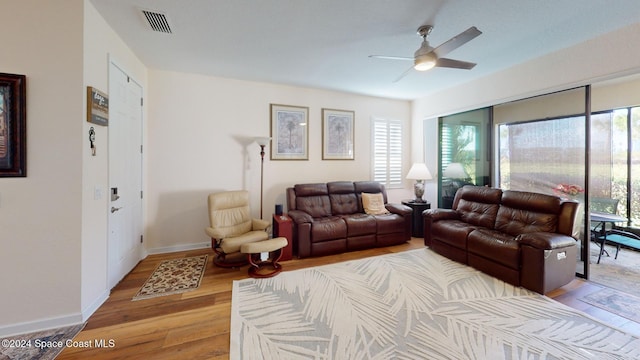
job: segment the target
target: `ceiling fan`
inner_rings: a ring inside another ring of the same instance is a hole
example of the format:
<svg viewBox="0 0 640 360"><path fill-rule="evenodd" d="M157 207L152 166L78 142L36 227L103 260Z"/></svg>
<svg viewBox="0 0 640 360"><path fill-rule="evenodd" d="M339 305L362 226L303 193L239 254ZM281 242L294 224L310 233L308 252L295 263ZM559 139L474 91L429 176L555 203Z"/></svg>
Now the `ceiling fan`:
<svg viewBox="0 0 640 360"><path fill-rule="evenodd" d="M423 25L418 28L417 32L423 39L422 43L419 49L415 51L413 58L407 57L376 55L369 55L370 58L375 58L397 60L410 60L414 61L414 65L399 76L394 82L397 82L409 73L413 69L420 71L425 71L435 67L442 67L471 70L476 64L469 62L445 58L442 57L483 33L474 26L473 26L435 48L431 47L427 39L433 28L433 25Z"/></svg>

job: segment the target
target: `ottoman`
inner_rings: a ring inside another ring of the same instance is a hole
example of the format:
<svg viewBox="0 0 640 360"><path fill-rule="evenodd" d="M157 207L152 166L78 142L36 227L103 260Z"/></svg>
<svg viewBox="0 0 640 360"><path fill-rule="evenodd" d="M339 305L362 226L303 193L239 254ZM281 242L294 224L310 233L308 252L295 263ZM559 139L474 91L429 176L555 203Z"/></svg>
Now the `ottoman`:
<svg viewBox="0 0 640 360"><path fill-rule="evenodd" d="M247 254L248 259L250 266L248 272L249 276L256 278L265 278L274 276L282 271L282 267L278 262L282 255L282 249L287 246L288 242L285 237L278 237L272 239L250 243L243 244L240 249L241 253ZM261 253L269 253L269 257L265 260L261 260Z"/></svg>

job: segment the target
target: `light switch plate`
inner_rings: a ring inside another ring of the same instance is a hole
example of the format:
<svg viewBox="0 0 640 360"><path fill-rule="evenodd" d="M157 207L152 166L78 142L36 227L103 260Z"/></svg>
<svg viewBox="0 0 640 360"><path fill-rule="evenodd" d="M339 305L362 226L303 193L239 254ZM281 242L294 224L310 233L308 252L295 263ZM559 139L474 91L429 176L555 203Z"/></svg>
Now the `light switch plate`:
<svg viewBox="0 0 640 360"><path fill-rule="evenodd" d="M102 189L100 187L96 186L95 188L94 186L94 200L98 200L102 199L103 193Z"/></svg>

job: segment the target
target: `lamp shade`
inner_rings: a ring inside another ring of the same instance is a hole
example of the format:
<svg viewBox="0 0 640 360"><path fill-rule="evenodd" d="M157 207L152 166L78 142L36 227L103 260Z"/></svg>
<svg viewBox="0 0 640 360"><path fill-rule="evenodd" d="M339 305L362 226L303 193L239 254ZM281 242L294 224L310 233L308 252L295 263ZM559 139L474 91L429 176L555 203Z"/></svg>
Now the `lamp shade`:
<svg viewBox="0 0 640 360"><path fill-rule="evenodd" d="M261 146L267 146L269 143L271 139L270 137L259 137L255 138L256 143Z"/></svg>
<svg viewBox="0 0 640 360"><path fill-rule="evenodd" d="M424 163L414 163L408 173L406 177L407 179L422 180L428 180L432 179L432 176L430 172Z"/></svg>
<svg viewBox="0 0 640 360"><path fill-rule="evenodd" d="M443 176L447 178L454 179L466 179L468 176L461 163L450 163L447 167L443 172Z"/></svg>

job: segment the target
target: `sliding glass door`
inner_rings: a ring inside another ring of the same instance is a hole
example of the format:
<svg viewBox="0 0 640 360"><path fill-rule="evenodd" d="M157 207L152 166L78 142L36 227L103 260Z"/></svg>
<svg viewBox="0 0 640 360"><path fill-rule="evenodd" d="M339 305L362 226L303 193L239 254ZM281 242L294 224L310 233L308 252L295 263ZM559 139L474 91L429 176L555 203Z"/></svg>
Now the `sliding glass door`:
<svg viewBox="0 0 640 360"><path fill-rule="evenodd" d="M588 205L589 177L587 145L590 139L590 129L587 93L584 88L580 88L500 105L494 108L494 120L497 124L498 140L498 168L499 186L504 189L527 191L553 195L580 202L580 209L574 232L579 244L577 273L586 278L588 270L588 252L590 233L587 229L589 222L586 209Z"/></svg>
<svg viewBox="0 0 640 360"><path fill-rule="evenodd" d="M628 219L627 224L617 224L626 227L628 231L639 232L635 229L640 225L640 164L638 160L640 156L640 107L634 107L603 111L593 114L591 122L594 133L591 143L591 210L611 212ZM595 208L603 199L610 199L611 208Z"/></svg>
<svg viewBox="0 0 640 360"><path fill-rule="evenodd" d="M477 110L439 118L439 142L438 187L438 208L451 208L455 191L466 184L485 185L490 185L491 164L490 145L491 108Z"/></svg>

